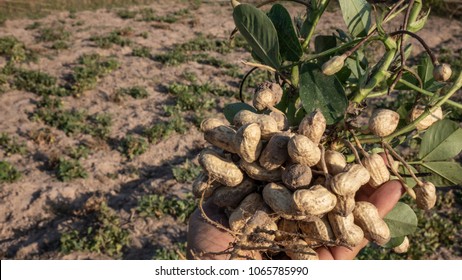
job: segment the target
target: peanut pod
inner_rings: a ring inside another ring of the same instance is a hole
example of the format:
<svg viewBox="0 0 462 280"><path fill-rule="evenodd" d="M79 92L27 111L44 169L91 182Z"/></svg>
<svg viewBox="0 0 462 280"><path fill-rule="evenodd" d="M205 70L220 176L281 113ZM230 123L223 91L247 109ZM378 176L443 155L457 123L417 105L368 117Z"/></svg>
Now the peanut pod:
<svg viewBox="0 0 462 280"><path fill-rule="evenodd" d="M292 192L285 187L281 185L274 183L268 183L264 188L262 194L264 200L269 207L276 213L282 215L292 215L296 216L299 214L297 210L296 206L293 200L293 196Z"/></svg>
<svg viewBox="0 0 462 280"><path fill-rule="evenodd" d="M227 159L221 157L215 152L209 149L205 149L200 153L199 158L199 162L210 178L225 186L233 187L239 185L243 181L244 177L243 173L235 163Z"/></svg>
<svg viewBox="0 0 462 280"><path fill-rule="evenodd" d="M236 149L235 149L233 140L236 134L236 131L230 127L225 125L221 120L214 118L210 118L205 120L201 123L201 129L204 133L204 139L210 143L215 146L231 153L237 153Z"/></svg>
<svg viewBox="0 0 462 280"><path fill-rule="evenodd" d="M416 201L418 208L425 210L429 210L435 206L437 197L436 196L436 189L434 185L430 182L424 182L422 186L418 186L414 188L414 189L416 196Z"/></svg>
<svg viewBox="0 0 462 280"><path fill-rule="evenodd" d="M256 213L250 218L248 222L245 226L243 231L244 235L240 243L241 246L256 247L271 247L276 236L277 224L270 218L268 214L262 211L256 211Z"/></svg>
<svg viewBox="0 0 462 280"><path fill-rule="evenodd" d="M294 162L306 165L310 167L316 165L319 161L321 157L321 152L318 146L307 137L303 135L296 135L289 140L288 147L288 152L290 157Z"/></svg>
<svg viewBox="0 0 462 280"><path fill-rule="evenodd" d="M280 168L272 170L267 170L259 165L257 162L249 163L243 160L241 160L239 164L240 166L246 173L249 177L259 181L269 182L280 181L281 179L282 173L282 169Z"/></svg>
<svg viewBox="0 0 462 280"><path fill-rule="evenodd" d="M287 147L288 143L290 139L289 135L285 133L279 133L274 135L273 135L263 150L259 159L260 166L268 170L273 170L277 169L283 165L289 157Z"/></svg>
<svg viewBox="0 0 462 280"><path fill-rule="evenodd" d="M354 218L354 222L362 229L364 233L364 237L370 241L373 241L377 244L381 246L385 245L391 238L389 229L386 223L382 219L379 215L377 208L371 203L363 201L360 201L356 203L355 208L353 212Z"/></svg>
<svg viewBox="0 0 462 280"><path fill-rule="evenodd" d="M335 237L326 215L323 218L308 222L304 221L299 222L299 227L301 231L305 236L304 239L310 247L317 247L325 245L325 242L335 241Z"/></svg>
<svg viewBox="0 0 462 280"><path fill-rule="evenodd" d="M198 176L193 183L192 188L192 192L195 197L198 198L202 197L203 192L204 194L204 198L207 198L211 196L216 188L217 188L221 185L214 182L210 182L210 180L206 173L201 172Z"/></svg>
<svg viewBox="0 0 462 280"><path fill-rule="evenodd" d="M377 188L390 179L390 173L382 157L378 154L373 154L363 158L362 161L363 166L367 169L370 175L369 185L372 187Z"/></svg>
<svg viewBox="0 0 462 280"><path fill-rule="evenodd" d="M347 167L344 172L338 174L333 177L330 183L331 189L334 193L338 195L345 196L356 193L357 190L363 185L369 182L370 178L370 175L366 168L361 165L357 164L352 165Z"/></svg>
<svg viewBox="0 0 462 280"><path fill-rule="evenodd" d="M261 136L261 132L260 127L257 123L252 123L240 127L235 136L233 140L235 149L241 158L245 161L250 163L256 161L260 155L262 149Z"/></svg>
<svg viewBox="0 0 462 280"><path fill-rule="evenodd" d="M251 193L245 197L239 205L230 215L229 219L229 223L231 230L238 232L242 230L249 219L259 210L267 213L271 212L269 208L265 203L261 195L257 193Z"/></svg>
<svg viewBox="0 0 462 280"><path fill-rule="evenodd" d="M308 115L303 118L299 126L298 133L307 137L315 144L319 144L320 141L325 131L326 127L326 120L321 111L316 109L315 111Z"/></svg>
<svg viewBox="0 0 462 280"><path fill-rule="evenodd" d="M318 216L323 215L331 211L335 206L337 202L337 197L333 194L326 188L320 185L316 185L308 189L300 189L294 192L293 196L293 200L296 206L301 213L308 216Z"/></svg>
<svg viewBox="0 0 462 280"><path fill-rule="evenodd" d="M247 110L240 110L234 117L233 122L235 126L240 127L244 125L252 123L256 123L260 126L262 139L269 139L274 133L278 132L278 126L276 121L270 116L262 114L257 114Z"/></svg>
<svg viewBox="0 0 462 280"><path fill-rule="evenodd" d="M360 244L364 237L364 233L360 227L354 224L354 220L353 213L345 217L333 213L329 213L328 216L329 222L333 231L337 241L351 247L355 247L356 245Z"/></svg>
<svg viewBox="0 0 462 280"><path fill-rule="evenodd" d="M316 252L311 248L309 246L303 239L297 238L287 245L285 247L286 251L286 255L293 260L319 260L319 258Z"/></svg>
<svg viewBox="0 0 462 280"><path fill-rule="evenodd" d="M234 187L222 186L217 188L214 192L211 198L216 205L220 207L225 207L223 208L229 207L233 208L237 207L242 200L249 194L255 191L257 187L254 181L248 178L244 178L244 180L238 185Z"/></svg>
<svg viewBox="0 0 462 280"><path fill-rule="evenodd" d="M298 189L307 187L311 183L312 177L312 172L309 166L298 164L293 164L288 167L282 172L282 180L285 185L290 189L294 191Z"/></svg>

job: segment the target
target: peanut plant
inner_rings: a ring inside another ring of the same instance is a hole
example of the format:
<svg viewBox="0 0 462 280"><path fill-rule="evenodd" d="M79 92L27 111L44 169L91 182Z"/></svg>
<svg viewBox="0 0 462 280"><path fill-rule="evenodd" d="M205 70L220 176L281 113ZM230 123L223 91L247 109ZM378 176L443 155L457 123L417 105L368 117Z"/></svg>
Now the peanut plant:
<svg viewBox="0 0 462 280"><path fill-rule="evenodd" d="M415 200L416 208L428 211L437 203L437 187L462 185L462 166L453 159L462 151L462 130L458 123L445 117L450 111L462 111L462 104L449 99L462 87L462 73L452 70L449 64L440 62L437 56L417 34L426 24L429 14L421 0L396 1L392 4L372 4L364 0L338 0L347 29L328 35L317 33L317 25L329 4L330 0L287 0L299 5L304 14L293 22L291 14L282 4L267 0L256 6L231 0L236 28L230 36L242 35L251 48L252 61L242 61L248 69L241 82L239 102L226 105L223 112L228 123L218 118L208 118L200 124L206 140L218 149L204 149L198 157L203 171L193 184L193 192L200 200L199 208L207 221L232 235L236 241L224 253L233 258L254 258L261 253L269 254L282 253L293 259L317 259L316 248L323 246L355 247L365 238L385 248L395 248L395 252L405 252L417 227L418 218L408 203L400 202L383 218L374 204L356 200L355 196L366 187L378 190L391 180L399 180L406 191L405 197ZM230 228L226 228L208 218L201 208L206 199L227 210ZM271 78L256 86L250 105L244 101L245 81L257 72L269 72ZM420 44L426 53L417 64L410 63L413 44ZM396 99L402 93L410 97L408 102L380 103L381 98ZM371 46L378 50L380 58L376 62L365 54ZM410 154L400 154L408 146L417 151ZM399 22L399 28L391 30L390 22ZM195 252L197 257L208 252Z"/></svg>

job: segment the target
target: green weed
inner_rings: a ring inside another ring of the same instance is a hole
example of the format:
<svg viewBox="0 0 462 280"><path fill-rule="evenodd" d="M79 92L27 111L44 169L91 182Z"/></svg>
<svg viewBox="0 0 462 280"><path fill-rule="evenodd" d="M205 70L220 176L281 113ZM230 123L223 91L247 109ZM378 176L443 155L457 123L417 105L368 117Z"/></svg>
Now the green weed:
<svg viewBox="0 0 462 280"><path fill-rule="evenodd" d="M208 63L213 65L213 63L220 64L218 60L214 61L213 60L210 55L206 54L208 52L215 52L221 54L226 54L231 52L236 47L242 47L241 43L236 43L233 48L227 40L217 39L211 35L207 36L199 33L197 37L185 43L174 45L173 48L165 53L154 56L154 60L161 62L166 65L170 65L172 66L181 64L190 61L201 61L205 64ZM228 66L227 64L223 63L223 64Z"/></svg>
<svg viewBox="0 0 462 280"><path fill-rule="evenodd" d="M147 47L143 46L141 46L133 48L132 52L132 56L147 58L151 58L151 49Z"/></svg>
<svg viewBox="0 0 462 280"><path fill-rule="evenodd" d="M116 15L121 18L124 19L130 19L135 18L138 13L136 12L138 11L131 11L127 9L124 9L116 11Z"/></svg>
<svg viewBox="0 0 462 280"><path fill-rule="evenodd" d="M187 132L188 128L186 123L179 110L175 109L170 116L169 120L164 122L159 122L151 126L144 129L143 135L148 138L149 142L154 143L163 140L167 138L174 133L178 133L183 134Z"/></svg>
<svg viewBox="0 0 462 280"><path fill-rule="evenodd" d="M134 87L124 88L120 88L116 91L116 95L119 96L128 95L135 99L140 99L147 98L149 95L145 87L139 86L132 86Z"/></svg>
<svg viewBox="0 0 462 280"><path fill-rule="evenodd" d="M0 136L0 148L2 148L6 157L7 156L14 154L18 154L23 155L27 153L27 150L25 142L19 143L17 138L16 137L12 138L6 133L1 133Z"/></svg>
<svg viewBox="0 0 462 280"><path fill-rule="evenodd" d="M67 41L70 37L71 33L65 30L65 26L61 25L54 24L53 26L39 29L38 31L38 35L36 38L38 42L50 42L63 41Z"/></svg>
<svg viewBox="0 0 462 280"><path fill-rule="evenodd" d="M13 166L9 163L5 161L0 161L0 183L12 183L17 181L21 177L21 173Z"/></svg>
<svg viewBox="0 0 462 280"><path fill-rule="evenodd" d="M103 57L98 54L95 53L91 54L87 54L83 55L78 59L77 64L72 70L73 70L69 78L68 84L66 85L68 89L72 91L74 94L78 95L84 91L94 88L96 86L98 79L103 77L115 70L119 67L119 62L115 58L109 57Z"/></svg>
<svg viewBox="0 0 462 280"><path fill-rule="evenodd" d="M128 27L129 28L118 29L113 31L106 35L98 36L92 36L89 41L93 41L98 47L106 49L110 48L114 45L117 45L122 47L126 46L130 46L133 42L129 39L125 37L130 36L131 36L133 31L132 29Z"/></svg>
<svg viewBox="0 0 462 280"><path fill-rule="evenodd" d="M172 167L172 171L173 175L177 182L182 183L189 183L193 182L200 173L201 173L202 169L200 166L188 160L186 160L183 164Z"/></svg>
<svg viewBox="0 0 462 280"><path fill-rule="evenodd" d="M62 96L67 96L71 94L63 87L58 85L56 78L46 73L38 71L32 70L28 70L17 68L14 73L14 86L18 89L27 91L32 92L39 95L45 96L49 95Z"/></svg>
<svg viewBox="0 0 462 280"><path fill-rule="evenodd" d="M179 19L188 14L189 14L189 10L187 9L182 9L168 14L164 16L158 16L153 9L149 8L145 8L145 9L138 10L141 17L140 20L143 21L149 22L154 21L158 22L173 23L177 22Z"/></svg>
<svg viewBox="0 0 462 280"><path fill-rule="evenodd" d="M0 38L0 56L5 57L8 61L19 62L24 62L22 61L30 62L28 61L36 62L38 58L37 54L31 50L25 47L24 43L12 36L4 36Z"/></svg>
<svg viewBox="0 0 462 280"><path fill-rule="evenodd" d="M69 135L79 133L86 133L103 139L107 137L110 132L110 128L112 121L112 119L110 115L103 113L97 114L90 116L83 110L72 109L66 110L62 108L62 102L58 99L45 96L37 104L37 108L34 112L31 117L32 120L36 121L40 120L46 124L57 128Z"/></svg>
<svg viewBox="0 0 462 280"><path fill-rule="evenodd" d="M26 26L25 29L26 30L33 30L37 29L43 25L39 22L36 21L31 24Z"/></svg>
<svg viewBox="0 0 462 280"><path fill-rule="evenodd" d="M180 222L184 222L188 219L191 214L195 209L197 205L196 199L192 196L188 196L184 199L174 198L169 198L162 195L155 194L144 196L139 200L137 210L141 217L154 216L160 218L166 215L172 216Z"/></svg>
<svg viewBox="0 0 462 280"><path fill-rule="evenodd" d="M127 158L131 160L147 151L148 147L148 143L145 138L139 137L132 135L127 135L126 137L122 139L119 149Z"/></svg>
<svg viewBox="0 0 462 280"><path fill-rule="evenodd" d="M84 158L84 159L88 158L89 155L91 151L88 146L81 144L80 145L69 147L67 150L67 155L73 159L78 160Z"/></svg>
<svg viewBox="0 0 462 280"><path fill-rule="evenodd" d="M61 181L66 182L79 178L83 178L84 179L88 177L88 173L86 171L82 166L78 160L68 160L63 158L59 158L57 162L55 167L56 173L57 178Z"/></svg>
<svg viewBox="0 0 462 280"><path fill-rule="evenodd" d="M153 258L153 260L184 260L186 255L186 242L182 243L180 243L176 244L173 248L162 248L156 249L155 254Z"/></svg>
<svg viewBox="0 0 462 280"><path fill-rule="evenodd" d="M129 244L129 232L121 227L121 223L119 218L114 211L103 202L95 213L91 213L90 218L90 226L87 227L79 231L77 230L71 230L62 234L60 240L60 252L67 254L76 251L84 251L107 254L112 257L118 258L121 257L122 249Z"/></svg>

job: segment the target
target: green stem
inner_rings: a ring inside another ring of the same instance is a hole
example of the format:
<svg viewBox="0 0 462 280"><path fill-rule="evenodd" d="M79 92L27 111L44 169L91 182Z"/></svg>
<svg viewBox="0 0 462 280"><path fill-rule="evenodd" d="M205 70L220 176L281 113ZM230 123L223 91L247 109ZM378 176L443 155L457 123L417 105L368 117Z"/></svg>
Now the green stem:
<svg viewBox="0 0 462 280"><path fill-rule="evenodd" d="M409 132L415 129L416 125L421 121L440 107L447 102L449 98L457 92L462 86L462 72L461 72L452 86L448 91L435 105L428 109L412 122L411 123L388 136L383 138L383 140L388 142L393 139L401 135ZM360 140L362 144L369 143L374 143L382 141L379 137L372 137L370 138L364 138Z"/></svg>
<svg viewBox="0 0 462 280"><path fill-rule="evenodd" d="M362 102L372 91L376 86L386 78L388 73L387 71L393 61L396 53L396 49L391 49L386 52L383 62L381 66L364 87L359 89L353 97L352 100L353 102L358 104Z"/></svg>
<svg viewBox="0 0 462 280"><path fill-rule="evenodd" d="M406 86L411 89L416 91L420 93L428 96L432 97L436 94L421 88L403 79L400 79L399 82L400 83ZM451 100L447 100L446 103L446 104L462 110L462 104L455 102Z"/></svg>
<svg viewBox="0 0 462 280"><path fill-rule="evenodd" d="M406 162L410 165L420 165L424 162L420 161L414 161L410 162Z"/></svg>
<svg viewBox="0 0 462 280"><path fill-rule="evenodd" d="M314 16L311 20L311 25L307 36L302 45L303 50L305 51L309 48L308 47L317 25L321 17L330 1L331 0L321 0L320 6L316 8L318 9L311 11L314 12Z"/></svg>
<svg viewBox="0 0 462 280"><path fill-rule="evenodd" d="M294 65L291 70L291 81L293 86L298 87L299 81L299 67L298 65Z"/></svg>
<svg viewBox="0 0 462 280"><path fill-rule="evenodd" d="M414 23L417 19L419 15L422 8L422 1L420 0L415 0L412 8L410 12L408 20L408 24L406 27L406 29L408 29L410 24Z"/></svg>

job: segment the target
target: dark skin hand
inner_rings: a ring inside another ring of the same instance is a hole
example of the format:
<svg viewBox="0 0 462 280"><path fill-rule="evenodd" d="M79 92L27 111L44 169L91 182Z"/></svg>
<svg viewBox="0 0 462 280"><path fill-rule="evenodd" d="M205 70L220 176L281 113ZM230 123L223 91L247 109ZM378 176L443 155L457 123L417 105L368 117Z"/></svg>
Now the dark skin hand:
<svg viewBox="0 0 462 280"><path fill-rule="evenodd" d="M207 254L199 255L200 252L220 252L226 250L234 240L230 233L219 229L215 226L208 223L202 218L199 209L198 209L190 216L187 240L188 247L187 250L187 259L229 259L229 255L225 254L219 255ZM369 186L364 186L356 193L356 201L369 201L377 207L379 214L382 218L389 212L390 212L404 193L404 189L400 181L392 180L375 189ZM341 246L329 247L321 247L316 250L320 260L352 260L369 242L366 238L359 245L350 249ZM221 224L228 229L228 224L227 217L221 208L208 201L203 206L204 211L210 219ZM258 259L261 256L253 256Z"/></svg>

